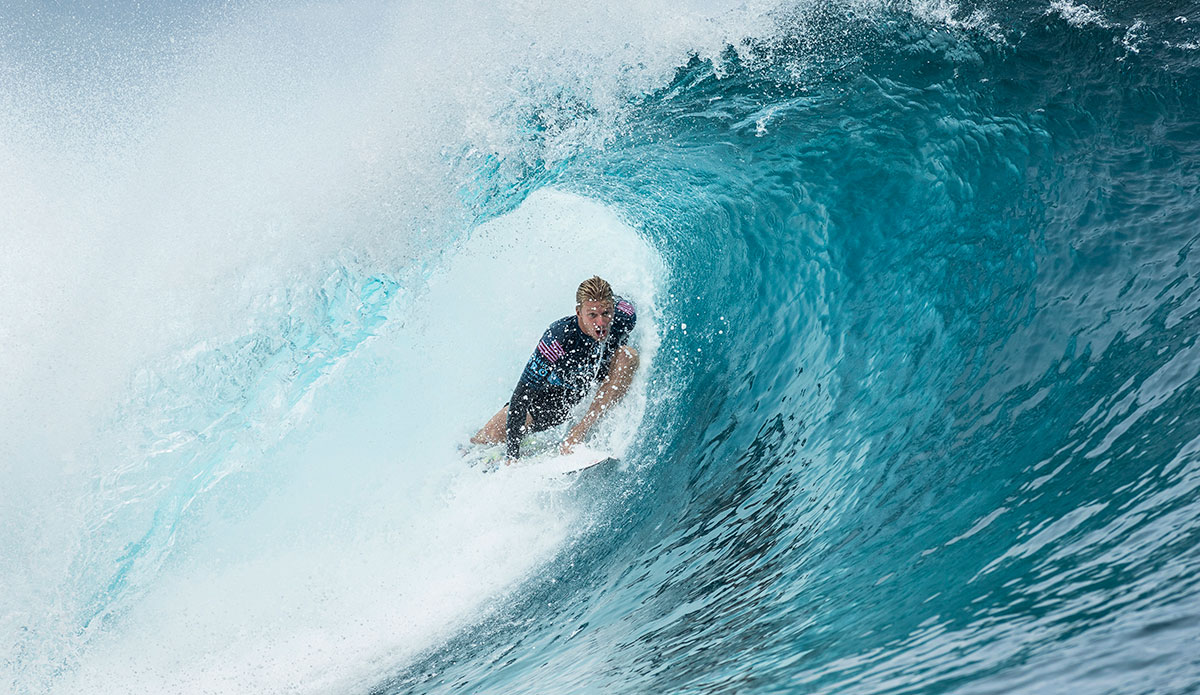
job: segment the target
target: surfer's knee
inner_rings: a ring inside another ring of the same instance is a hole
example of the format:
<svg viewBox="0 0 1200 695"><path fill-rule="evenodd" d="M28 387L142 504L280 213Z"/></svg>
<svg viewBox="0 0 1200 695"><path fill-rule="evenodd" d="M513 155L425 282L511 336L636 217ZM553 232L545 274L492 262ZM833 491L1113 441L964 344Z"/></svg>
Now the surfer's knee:
<svg viewBox="0 0 1200 695"><path fill-rule="evenodd" d="M489 444L496 443L503 440L505 435L505 426L508 408L506 405L491 418L475 435L470 438L470 442L474 444Z"/></svg>

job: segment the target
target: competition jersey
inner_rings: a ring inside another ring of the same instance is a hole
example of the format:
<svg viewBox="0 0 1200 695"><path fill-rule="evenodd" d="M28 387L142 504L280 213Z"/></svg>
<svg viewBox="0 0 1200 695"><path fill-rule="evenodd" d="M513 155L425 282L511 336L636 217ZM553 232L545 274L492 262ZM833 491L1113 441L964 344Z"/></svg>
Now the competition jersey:
<svg viewBox="0 0 1200 695"><path fill-rule="evenodd" d="M592 385L605 380L617 349L626 343L637 319L633 304L623 299L616 298L609 334L604 341L597 341L582 331L575 315L569 315L552 323L536 346L510 399L507 421L507 454L515 459L519 454L519 444L527 413L533 405L551 403L565 411L580 401Z"/></svg>

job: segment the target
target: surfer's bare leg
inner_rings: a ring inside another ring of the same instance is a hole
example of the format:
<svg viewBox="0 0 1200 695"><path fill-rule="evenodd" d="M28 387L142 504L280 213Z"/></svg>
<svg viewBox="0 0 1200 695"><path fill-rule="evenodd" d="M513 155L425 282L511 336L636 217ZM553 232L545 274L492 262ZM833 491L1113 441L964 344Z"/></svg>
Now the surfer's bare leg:
<svg viewBox="0 0 1200 695"><path fill-rule="evenodd" d="M561 447L562 454L569 453L574 446L581 442L587 433L608 407L619 401L625 395L639 365L639 355L633 347L622 346L614 357L608 376L598 389L596 396L584 417L570 430Z"/></svg>
<svg viewBox="0 0 1200 695"><path fill-rule="evenodd" d="M497 444L506 441L506 434L508 407L504 406L469 440L473 444ZM525 427L527 431L532 428L532 416L527 413Z"/></svg>

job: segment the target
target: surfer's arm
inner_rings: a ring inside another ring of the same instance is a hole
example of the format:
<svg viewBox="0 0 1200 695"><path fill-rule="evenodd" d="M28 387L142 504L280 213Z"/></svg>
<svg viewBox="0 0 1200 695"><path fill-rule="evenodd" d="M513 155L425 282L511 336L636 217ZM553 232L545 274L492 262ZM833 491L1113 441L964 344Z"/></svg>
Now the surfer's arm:
<svg viewBox="0 0 1200 695"><path fill-rule="evenodd" d="M609 374L599 388L595 397L583 418L571 429L560 448L562 454L570 453L574 446L580 443L594 424L598 421L610 405L614 404L624 396L639 364L639 355L633 347L621 346L613 358L613 363Z"/></svg>
<svg viewBox="0 0 1200 695"><path fill-rule="evenodd" d="M545 331L522 372L521 376L510 398L506 423L506 449L510 461L519 457L519 445L525 429L534 391L547 377L554 370L552 361L556 361L561 352L560 344L553 326Z"/></svg>
<svg viewBox="0 0 1200 695"><path fill-rule="evenodd" d="M516 460L520 454L520 442L523 435L530 406L531 395L528 381L523 375L516 387L509 402L506 423L506 450L509 460Z"/></svg>

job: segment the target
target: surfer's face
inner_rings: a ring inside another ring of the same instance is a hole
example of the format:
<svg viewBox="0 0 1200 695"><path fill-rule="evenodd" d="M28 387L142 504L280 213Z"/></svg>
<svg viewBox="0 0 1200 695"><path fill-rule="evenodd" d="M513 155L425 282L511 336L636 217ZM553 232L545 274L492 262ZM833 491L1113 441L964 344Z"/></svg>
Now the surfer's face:
<svg viewBox="0 0 1200 695"><path fill-rule="evenodd" d="M608 336L613 316L613 303L609 301L589 301L577 306L576 312L579 326L585 334L598 341L602 341Z"/></svg>

